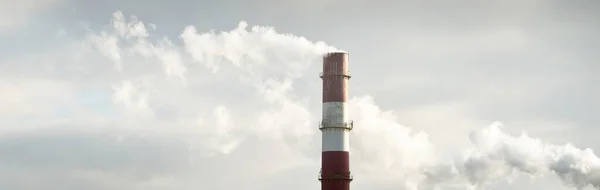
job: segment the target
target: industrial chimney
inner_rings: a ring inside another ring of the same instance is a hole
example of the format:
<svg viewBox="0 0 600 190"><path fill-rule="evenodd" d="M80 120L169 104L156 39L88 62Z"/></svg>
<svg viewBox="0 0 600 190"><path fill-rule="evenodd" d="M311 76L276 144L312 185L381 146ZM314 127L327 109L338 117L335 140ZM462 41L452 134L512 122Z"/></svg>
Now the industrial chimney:
<svg viewBox="0 0 600 190"><path fill-rule="evenodd" d="M350 77L348 69L348 54L343 52L333 52L326 54L323 58L323 71L320 76L323 82L322 101L323 99L322 116L322 120L319 125L322 135L322 166L319 178L321 182L321 190L349 190L350 183L353 179L349 167L349 133L353 126L353 122L348 119L347 113L348 81Z"/></svg>

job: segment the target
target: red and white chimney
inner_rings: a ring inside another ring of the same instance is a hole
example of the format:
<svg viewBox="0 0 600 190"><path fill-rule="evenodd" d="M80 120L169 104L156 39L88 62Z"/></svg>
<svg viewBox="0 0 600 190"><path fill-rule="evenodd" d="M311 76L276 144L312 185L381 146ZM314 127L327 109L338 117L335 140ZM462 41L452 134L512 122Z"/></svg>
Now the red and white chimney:
<svg viewBox="0 0 600 190"><path fill-rule="evenodd" d="M348 81L350 77L348 69L348 54L343 52L335 52L326 54L323 58L323 71L320 76L323 82L322 101L323 99L322 116L322 120L318 128L322 131L322 166L319 178L321 182L321 190L349 190L350 183L353 179L349 167L349 133L353 126L353 122L348 119L347 113Z"/></svg>

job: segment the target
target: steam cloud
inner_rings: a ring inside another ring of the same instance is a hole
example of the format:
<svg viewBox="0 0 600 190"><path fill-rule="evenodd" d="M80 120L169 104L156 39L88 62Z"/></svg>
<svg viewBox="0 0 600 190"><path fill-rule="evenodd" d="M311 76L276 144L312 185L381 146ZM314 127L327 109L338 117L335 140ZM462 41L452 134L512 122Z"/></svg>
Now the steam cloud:
<svg viewBox="0 0 600 190"><path fill-rule="evenodd" d="M187 26L179 37L182 44L154 36L152 32L157 26L141 22L134 17L127 19L121 12L115 12L109 29L100 32L90 33L82 42L73 44L72 48L78 50L79 55L72 57L72 72L85 73L69 76L56 83L65 89L64 93L72 94L73 89L92 83L107 87L99 90L112 91L113 110L118 112L117 116L96 113L94 117L79 118L83 124L92 120L112 127L120 133L119 140L126 140L133 136L166 136L185 141L190 148L204 156L231 154L244 143L255 137L280 142L295 150L302 150L306 157L314 160L318 154L319 132L315 126L319 118L319 97L293 91L307 84L299 84L306 73L318 72L321 54L331 51L340 51L322 42L312 42L302 37L278 33L272 27L258 26L250 27L243 21L232 31L199 33L195 27ZM451 159L437 153L425 132L416 133L399 124L393 112L381 110L374 102L373 97L354 97L350 103L350 113L356 124L351 143L353 172L365 177L376 176L389 180L406 182L404 189L431 189L449 187L465 187L475 189L485 189L490 183L510 177L517 172L538 176L555 173L566 184L579 189L590 185L600 188L600 159L589 149L582 150L568 144L561 146L547 144L524 133L519 136L512 136L503 132L499 123L471 132L470 139L474 147ZM101 61L91 61L100 58L93 55L98 52L113 65L108 65ZM17 86L7 83L0 83L1 92ZM55 124L65 124L65 120L53 120ZM227 101L223 95L238 100ZM235 79L237 86L226 79ZM196 98L201 93L206 99ZM86 56L94 58L80 60ZM316 79L310 83L319 84ZM25 92L29 89L19 89Z"/></svg>

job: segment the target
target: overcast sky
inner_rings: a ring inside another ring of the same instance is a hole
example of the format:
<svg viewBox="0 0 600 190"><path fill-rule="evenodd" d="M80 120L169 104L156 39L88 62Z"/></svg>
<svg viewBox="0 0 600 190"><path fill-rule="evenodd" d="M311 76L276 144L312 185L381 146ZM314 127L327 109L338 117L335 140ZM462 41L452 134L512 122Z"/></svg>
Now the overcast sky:
<svg viewBox="0 0 600 190"><path fill-rule="evenodd" d="M461 0L389 1L327 0L323 1L229 0L215 1L167 0L0 0L0 189L21 190L47 189L52 190L161 190L183 189L305 190L319 188L320 142L318 127L321 112L320 53L338 49L350 52L350 79L351 118L357 122L351 141L353 182L352 189L407 189L407 174L434 155L457 155L473 146L469 138L470 132L500 121L508 134L517 135L523 131L550 144L571 143L582 149L600 150L599 130L600 80L600 0L514 0L492 1ZM521 173L512 180L495 180L490 189L534 189L567 190L560 178L550 173L533 181Z"/></svg>

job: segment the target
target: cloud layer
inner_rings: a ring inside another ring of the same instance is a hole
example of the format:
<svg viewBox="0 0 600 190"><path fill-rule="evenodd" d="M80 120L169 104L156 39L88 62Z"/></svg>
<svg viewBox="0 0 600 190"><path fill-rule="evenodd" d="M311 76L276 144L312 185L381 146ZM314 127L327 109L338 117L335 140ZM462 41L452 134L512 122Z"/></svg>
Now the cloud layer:
<svg viewBox="0 0 600 190"><path fill-rule="evenodd" d="M110 23L102 30L93 30L49 52L39 53L20 59L1 60L0 73L0 118L3 126L0 147L0 184L9 189L158 189L279 189L283 185L301 189L318 188L317 174L320 156L320 136L317 126L320 114L320 82L317 76L320 68L320 56L327 52L340 50L323 42L314 42L300 36L278 33L273 27L251 26L243 21L230 31L199 32L194 26L185 27L178 40L153 35L158 26L141 22L135 17L115 12ZM482 189L495 182L512 177L517 171L535 176L554 173L567 184L579 188L589 185L600 185L600 160L588 149L582 150L569 145L560 146L547 144L526 135L512 136L504 133L498 123L472 132L469 139L473 146L463 152L449 153L437 149L426 133L412 130L400 124L394 112L380 109L372 96L352 97L350 113L356 125L351 138L352 170L357 179L352 183L362 187L371 184L389 184L402 189L428 189L437 187ZM519 33L502 33L497 36L520 37ZM438 53L452 53L441 49Z"/></svg>

